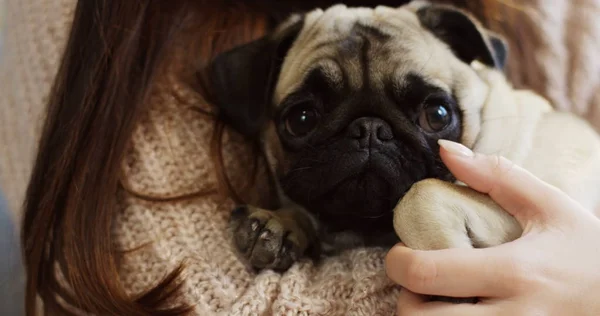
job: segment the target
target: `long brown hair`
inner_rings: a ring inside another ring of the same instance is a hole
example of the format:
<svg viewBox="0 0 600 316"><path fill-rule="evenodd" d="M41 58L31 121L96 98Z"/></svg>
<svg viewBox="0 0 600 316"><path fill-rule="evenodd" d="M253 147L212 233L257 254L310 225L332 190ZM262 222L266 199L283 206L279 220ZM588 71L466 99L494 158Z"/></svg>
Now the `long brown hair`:
<svg viewBox="0 0 600 316"><path fill-rule="evenodd" d="M116 195L119 189L120 163L138 118L145 109L150 88L166 62L169 48L187 22L195 21L197 60L200 68L220 52L258 37L269 29L269 21L284 18L288 12L307 9L318 4L325 6L336 1L221 1L197 0L153 1L149 0L123 1L100 0L94 1L80 0L77 5L68 42L47 103L47 114L32 175L26 195L22 236L27 275L26 315L36 314L36 296L41 297L46 314L73 314L68 306L94 314L129 315L178 315L190 313L192 306L175 306L173 301L180 284L179 275L181 267L170 273L144 293L128 295L118 278L118 259L121 254L115 249L111 234L111 225L117 209ZM394 3L399 6L398 1L357 1L348 3ZM217 128L216 140L223 128Z"/></svg>
<svg viewBox="0 0 600 316"><path fill-rule="evenodd" d="M26 310L28 315L35 315L37 294L41 297L46 314L72 314L67 306L95 314L128 315L180 315L190 311L190 306L173 306L170 300L176 292L180 283L177 278L181 269L177 269L155 284L154 288L134 296L127 295L118 277L118 254L111 236L111 226L117 206L116 201L120 163L138 117L144 110L148 94L154 80L159 74L168 50L187 20L201 21L198 31L198 60L210 61L213 54L266 32L252 23L244 33L228 24L240 24L231 16L245 14L243 21L260 20L260 16L250 17L250 11L235 8L219 9L224 6L208 1L99 1L78 1L65 51L47 103L47 115L41 136L34 168L26 195L22 236L27 276Z"/></svg>

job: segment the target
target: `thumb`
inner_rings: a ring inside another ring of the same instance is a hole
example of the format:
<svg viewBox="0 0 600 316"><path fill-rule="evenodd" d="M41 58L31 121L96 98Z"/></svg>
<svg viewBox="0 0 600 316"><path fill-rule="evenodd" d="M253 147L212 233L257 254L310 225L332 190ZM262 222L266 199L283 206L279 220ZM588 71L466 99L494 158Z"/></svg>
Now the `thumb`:
<svg viewBox="0 0 600 316"><path fill-rule="evenodd" d="M475 190L487 194L504 209L515 217L523 227L533 219L548 221L551 218L561 217L565 213L581 207L577 203L560 190L544 182L529 172L503 157L480 154L476 154L462 144L440 139L439 143L441 147L440 154L443 161L456 178Z"/></svg>

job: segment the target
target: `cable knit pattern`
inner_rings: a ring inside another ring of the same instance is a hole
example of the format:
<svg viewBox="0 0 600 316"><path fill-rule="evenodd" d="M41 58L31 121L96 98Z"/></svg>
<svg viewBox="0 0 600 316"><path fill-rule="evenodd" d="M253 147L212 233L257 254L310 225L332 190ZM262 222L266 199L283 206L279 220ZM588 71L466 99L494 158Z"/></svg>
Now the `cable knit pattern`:
<svg viewBox="0 0 600 316"><path fill-rule="evenodd" d="M268 271L257 274L249 270L239 261L230 244L227 222L232 202L216 195L217 177L208 152L214 124L211 116L190 109L202 102L200 96L187 86L177 74L184 67L174 57L173 64L154 87L150 107L133 134L132 143L123 162L121 206L114 223L114 232L120 249L142 248L126 256L120 267L121 279L130 293L137 293L151 285L181 262L185 263L183 295L181 299L196 306L196 314L204 315L392 315L399 289L388 280L383 271L384 249L359 249L325 260L316 266L308 261L299 262L283 275ZM511 6L514 1L503 1L503 12L510 14L490 21L492 28L509 36L512 56L508 66L512 80L519 86L531 87L551 99L561 109L569 109L590 117L600 128L600 58L600 27L596 22L600 0L567 0L545 1L518 1L518 7ZM45 102L65 40L75 4L75 0L8 0L3 60L0 76L0 178L11 207L16 210L21 203L31 169ZM252 153L238 134L226 133L224 151L225 164L236 188L246 185L240 176L248 171ZM157 203L151 199L177 197L202 192L187 200ZM256 192L264 191L265 183L259 180Z"/></svg>

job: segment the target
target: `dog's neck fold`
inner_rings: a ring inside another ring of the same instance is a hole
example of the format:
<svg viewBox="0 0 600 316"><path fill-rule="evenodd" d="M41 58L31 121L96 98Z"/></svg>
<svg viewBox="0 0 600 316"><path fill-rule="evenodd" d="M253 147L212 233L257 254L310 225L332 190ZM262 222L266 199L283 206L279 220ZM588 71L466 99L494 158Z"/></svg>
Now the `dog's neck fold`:
<svg viewBox="0 0 600 316"><path fill-rule="evenodd" d="M551 105L544 99L531 91L514 89L502 72L484 66L475 62L472 66L480 77L488 85L488 92L486 100L481 112L481 120L480 129L473 147L476 152L501 155L517 163L523 160L529 153L533 145L533 139L538 121L547 113L553 111Z"/></svg>

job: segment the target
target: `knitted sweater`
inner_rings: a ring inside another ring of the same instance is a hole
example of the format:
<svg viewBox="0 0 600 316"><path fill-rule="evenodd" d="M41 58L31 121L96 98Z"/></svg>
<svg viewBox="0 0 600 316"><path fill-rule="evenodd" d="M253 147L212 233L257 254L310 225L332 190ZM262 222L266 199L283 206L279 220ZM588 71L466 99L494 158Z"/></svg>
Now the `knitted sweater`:
<svg viewBox="0 0 600 316"><path fill-rule="evenodd" d="M213 126L212 117L189 111L189 104L197 104L198 95L167 72L155 86L150 108L136 129L123 164L121 207L114 223L114 232L120 248L131 249L151 242L148 246L127 255L121 266L121 281L131 293L138 293L154 283L181 262L185 260L183 300L196 305L197 315L392 315L399 289L385 277L383 265L384 249L358 249L324 261L317 266L308 261L299 262L283 275L268 270L257 274L246 269L230 246L230 236L226 228L231 202L216 194L217 182L215 167L209 157L209 144ZM13 210L19 209L31 170L46 99L66 37L76 0L7 0L6 31L0 75L0 183ZM600 58L600 28L595 21L600 5L598 0L580 0L576 5L570 0L552 0L552 6L542 7L543 1L519 1L521 7L507 7L508 16L491 22L496 29L510 36L511 56L508 67L514 82L519 86L531 87L549 98L561 109L572 109L591 118L600 126ZM225 166L234 183L242 185L239 175L246 171L251 152L238 135L227 133L224 142ZM195 192L203 193L185 201L157 202L139 196L166 198ZM510 25L520 26L516 32ZM176 65L169 70L176 72Z"/></svg>

